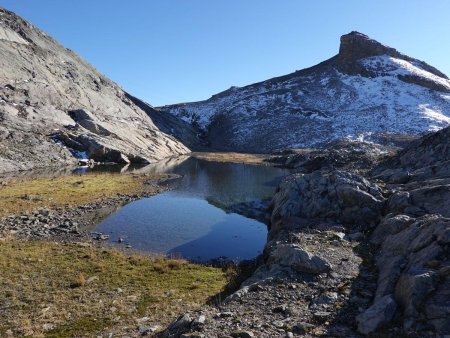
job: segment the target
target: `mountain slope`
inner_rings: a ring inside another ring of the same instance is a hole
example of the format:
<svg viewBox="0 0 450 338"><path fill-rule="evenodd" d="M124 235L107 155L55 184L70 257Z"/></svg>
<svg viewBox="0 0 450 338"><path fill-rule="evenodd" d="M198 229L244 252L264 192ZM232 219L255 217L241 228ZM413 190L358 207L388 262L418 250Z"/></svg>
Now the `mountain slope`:
<svg viewBox="0 0 450 338"><path fill-rule="evenodd" d="M164 106L159 108L203 129L211 146L218 149L253 152L269 152L277 149L318 146L340 138L376 138L388 134L417 134L437 130L450 125L450 81L444 74L423 62L404 55L358 32L352 32L341 37L341 45L338 55L313 67L287 75L240 88L233 87L205 101Z"/></svg>
<svg viewBox="0 0 450 338"><path fill-rule="evenodd" d="M75 156L91 158L98 161L129 162L151 162L170 156L187 153L189 149L176 139L160 130L156 124L171 125L173 118L165 119L158 115L158 123L153 123L151 116L159 113L145 103L145 110L137 104L135 98L125 92L116 84L104 76L73 52L63 47L48 35L11 12L0 7L0 172L39 167L64 163L76 163ZM185 123L176 121L179 132L183 136L195 135Z"/></svg>

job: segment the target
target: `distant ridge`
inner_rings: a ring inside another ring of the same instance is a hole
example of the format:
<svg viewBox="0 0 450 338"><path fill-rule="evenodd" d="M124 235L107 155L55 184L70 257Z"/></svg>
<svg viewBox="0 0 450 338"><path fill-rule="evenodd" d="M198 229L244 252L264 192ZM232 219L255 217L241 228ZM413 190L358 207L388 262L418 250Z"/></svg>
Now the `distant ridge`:
<svg viewBox="0 0 450 338"><path fill-rule="evenodd" d="M450 82L447 76L435 68L422 61L412 58L361 33L354 31L341 37L339 54L310 68L243 87L233 87L204 101L171 105L157 108L180 118L198 128L204 133L205 140L215 149L249 152L269 152L284 148L317 147L342 138L371 140L377 142L385 141L396 135L416 135L437 130L450 125Z"/></svg>

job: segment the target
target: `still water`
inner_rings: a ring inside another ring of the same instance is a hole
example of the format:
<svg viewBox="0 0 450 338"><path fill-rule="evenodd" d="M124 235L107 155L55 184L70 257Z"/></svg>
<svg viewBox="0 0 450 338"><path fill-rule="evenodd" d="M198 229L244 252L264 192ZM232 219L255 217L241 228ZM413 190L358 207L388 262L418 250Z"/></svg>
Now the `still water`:
<svg viewBox="0 0 450 338"><path fill-rule="evenodd" d="M266 241L267 225L255 219L262 219L255 210L265 208L281 178L287 174L286 170L270 167L231 163L211 162L190 157L186 157L159 163L139 170L150 172L160 172L180 174L182 177L171 191L130 203L101 222L94 230L110 235L110 242L117 242L121 238L135 249L176 256L198 261L207 261L221 257L236 261L255 257L261 252Z"/></svg>

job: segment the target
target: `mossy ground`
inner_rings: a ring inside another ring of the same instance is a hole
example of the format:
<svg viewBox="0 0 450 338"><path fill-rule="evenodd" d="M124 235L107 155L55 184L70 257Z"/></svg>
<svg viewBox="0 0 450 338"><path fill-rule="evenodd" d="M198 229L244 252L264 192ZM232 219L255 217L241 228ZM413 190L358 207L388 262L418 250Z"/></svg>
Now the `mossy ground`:
<svg viewBox="0 0 450 338"><path fill-rule="evenodd" d="M39 207L52 207L73 206L91 202L104 198L116 197L118 193L125 194L136 194L141 192L145 189L152 189L151 186L144 186L144 182L151 180L157 180L165 176L156 174L149 176L130 174L92 173L91 174L75 175L70 175L55 177L25 178L18 178L10 181L5 185L0 187L0 217L12 214L25 212L33 210Z"/></svg>
<svg viewBox="0 0 450 338"><path fill-rule="evenodd" d="M200 159L210 161L220 162L237 163L241 163L257 165L266 165L270 162L266 161L272 156L263 154L248 154L244 153L224 152L223 153L217 152L199 152L197 153L192 153L191 156Z"/></svg>
<svg viewBox="0 0 450 338"><path fill-rule="evenodd" d="M161 257L151 257L135 254L131 255L111 249L97 248L86 243L63 243L39 241L20 241L5 238L0 243L0 335L44 337L91 337L99 333L127 334L131 336L137 335L138 318L147 317L146 325L166 325L178 314L202 305L212 296L220 292L226 284L228 276L219 269Z"/></svg>

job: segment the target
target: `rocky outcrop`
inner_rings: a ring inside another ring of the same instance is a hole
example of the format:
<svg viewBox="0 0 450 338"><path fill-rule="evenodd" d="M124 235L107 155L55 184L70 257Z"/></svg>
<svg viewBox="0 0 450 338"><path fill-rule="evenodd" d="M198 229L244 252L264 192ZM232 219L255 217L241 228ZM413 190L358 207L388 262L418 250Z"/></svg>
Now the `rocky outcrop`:
<svg viewBox="0 0 450 338"><path fill-rule="evenodd" d="M336 169L348 171L368 171L373 169L382 159L395 151L396 147L388 147L369 142L363 142L344 140L328 144L324 149L289 149L275 154L271 161L284 167L290 168L302 173L311 173L318 170L327 170Z"/></svg>
<svg viewBox="0 0 450 338"><path fill-rule="evenodd" d="M104 76L73 52L63 47L45 33L13 13L0 8L0 172L77 163L77 157L88 157L97 161L130 162L153 162L166 157L187 153L190 150L174 137L168 134L168 127L161 131L152 119L149 107L146 111L127 93L116 84ZM167 124L178 128L177 133L187 139L189 135L196 135L181 122L176 125L173 116ZM164 116L158 116L158 124L163 125L165 121Z"/></svg>
<svg viewBox="0 0 450 338"><path fill-rule="evenodd" d="M327 172L317 171L310 174L295 174L288 177L282 182L272 201L273 207L271 222L272 226L276 226L277 221L293 216L309 219L316 219L333 220L345 224L355 224L360 225L366 229L376 224L379 220L384 203L384 198L378 186L355 174L339 171Z"/></svg>
<svg viewBox="0 0 450 338"><path fill-rule="evenodd" d="M450 127L415 141L395 155L388 155L392 150L386 149L374 157L371 147L357 147L366 150L354 164L331 160L339 153L339 148L287 154L283 158L298 172L287 177L280 185L273 199L272 219L268 242L265 253L265 274L261 273L261 267L250 281L254 283L257 277L263 280L269 275L276 279L285 276L271 267L273 254L281 250L281 257L295 270L291 252L296 247L285 243L282 239L298 237L300 233L311 233L323 221L325 229L342 226L342 231L348 233L344 238L354 241L358 230L369 235L369 244L372 248L366 255L367 259L373 258L377 273L377 280L371 301L351 319L360 334L368 335L395 336L397 331L404 335L433 336L445 336L450 334L450 297L448 290L450 283L450 261L449 252L450 216L449 212L450 180L448 165L450 158ZM365 158L371 158L377 167L370 171ZM316 255L331 262L323 250ZM341 157L345 154L346 145L342 145ZM330 266L330 272L335 270L335 263ZM332 154L331 159L323 155ZM279 264L286 268L288 264Z"/></svg>
<svg viewBox="0 0 450 338"><path fill-rule="evenodd" d="M348 34L341 36L340 41L340 46L339 51L338 58L340 62L353 62L357 60L369 57L383 55L389 55L395 57L401 55L396 49L389 47L375 40L370 38L366 35L355 31L353 31Z"/></svg>
<svg viewBox="0 0 450 338"><path fill-rule="evenodd" d="M410 181L418 182L432 179L444 179L450 177L450 148L449 144L450 134L450 128L446 128L442 130L425 136L409 145L396 156L388 159L375 168L371 174L375 177L391 183L397 183L395 178L401 176L406 177L403 183Z"/></svg>
<svg viewBox="0 0 450 338"><path fill-rule="evenodd" d="M384 325L388 325L392 320L397 309L397 305L393 297L388 295L378 300L368 309L363 313L359 315L356 319L358 323L358 329L360 333L367 334L372 333Z"/></svg>
<svg viewBox="0 0 450 338"><path fill-rule="evenodd" d="M448 293L450 264L449 254L450 215L448 210L450 174L448 169L450 138L450 128L428 135L408 146L396 156L380 164L373 172L375 178L384 180L389 183L390 196L385 209L385 216L373 233L370 240L379 247L379 253L375 256L379 274L374 304L384 297L390 297L395 300L401 317L400 321L405 332L421 332L426 336L435 334L443 336L450 334L450 297ZM374 331L379 327L374 327L370 332ZM400 181L398 177L405 177Z"/></svg>
<svg viewBox="0 0 450 338"><path fill-rule="evenodd" d="M367 58L386 55L395 58L400 59L420 65L420 67L428 72L444 79L448 79L448 77L440 71L424 62L410 57L397 51L396 49L385 45L363 34L356 31L350 33L342 36L340 40L340 45L339 52L337 56L337 61L339 69L350 74L371 75L375 75L366 70L356 61ZM410 78L409 82L414 83L413 76L407 75L404 81L408 83L408 78ZM420 77L416 77L417 81L420 81ZM444 91L448 91L448 89L444 89Z"/></svg>

